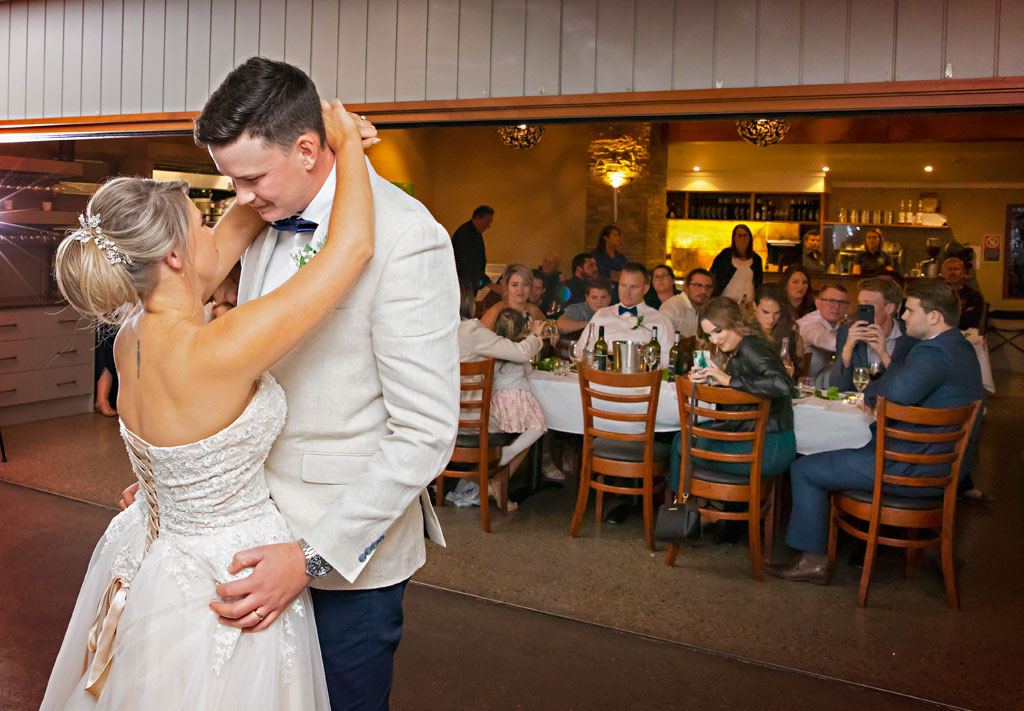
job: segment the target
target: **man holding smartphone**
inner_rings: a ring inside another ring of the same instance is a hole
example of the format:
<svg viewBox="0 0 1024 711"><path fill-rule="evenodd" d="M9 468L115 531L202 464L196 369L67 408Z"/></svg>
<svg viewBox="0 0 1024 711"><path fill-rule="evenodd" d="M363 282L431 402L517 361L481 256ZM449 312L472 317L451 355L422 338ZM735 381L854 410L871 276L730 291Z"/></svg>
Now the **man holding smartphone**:
<svg viewBox="0 0 1024 711"><path fill-rule="evenodd" d="M853 371L859 367L879 366L884 371L894 362L900 363L915 340L904 333L897 312L902 301L902 293L899 287L893 280L886 277L876 277L863 280L858 284L858 308L852 323L841 325L837 333L837 355L830 382L841 391L853 390Z"/></svg>

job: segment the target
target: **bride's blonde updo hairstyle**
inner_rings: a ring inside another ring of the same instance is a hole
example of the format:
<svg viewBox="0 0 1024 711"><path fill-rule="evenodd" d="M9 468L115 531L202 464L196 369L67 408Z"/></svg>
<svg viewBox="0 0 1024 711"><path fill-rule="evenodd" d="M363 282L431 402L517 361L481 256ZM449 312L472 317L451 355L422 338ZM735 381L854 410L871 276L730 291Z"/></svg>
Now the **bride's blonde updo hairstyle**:
<svg viewBox="0 0 1024 711"><path fill-rule="evenodd" d="M188 183L179 180L166 181L129 177L117 177L103 184L92 197L86 210L85 219L98 217L98 229L102 231L100 240L88 237L97 233L78 230L69 234L59 245L56 258L56 278L61 293L76 310L107 323L121 323L147 296L154 285L155 265L175 248L186 254L190 269Z"/></svg>

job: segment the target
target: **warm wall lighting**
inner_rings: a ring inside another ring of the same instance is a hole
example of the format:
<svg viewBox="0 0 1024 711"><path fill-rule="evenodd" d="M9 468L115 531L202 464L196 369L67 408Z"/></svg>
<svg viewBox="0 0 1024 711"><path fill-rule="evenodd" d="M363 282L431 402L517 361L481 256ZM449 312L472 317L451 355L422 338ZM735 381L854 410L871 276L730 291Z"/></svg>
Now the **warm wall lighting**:
<svg viewBox="0 0 1024 711"><path fill-rule="evenodd" d="M621 172L611 172L606 175L606 179L610 186L617 189L623 185L626 181L626 176Z"/></svg>
<svg viewBox="0 0 1024 711"><path fill-rule="evenodd" d="M828 166L823 166L822 169L822 171L827 173L828 172L830 171L830 167Z"/></svg>
<svg viewBox="0 0 1024 711"><path fill-rule="evenodd" d="M693 166L693 170L694 172L698 172L701 170L700 166Z"/></svg>
<svg viewBox="0 0 1024 711"><path fill-rule="evenodd" d="M934 168L930 165L926 165L925 167L924 165L924 171L929 173L933 172Z"/></svg>

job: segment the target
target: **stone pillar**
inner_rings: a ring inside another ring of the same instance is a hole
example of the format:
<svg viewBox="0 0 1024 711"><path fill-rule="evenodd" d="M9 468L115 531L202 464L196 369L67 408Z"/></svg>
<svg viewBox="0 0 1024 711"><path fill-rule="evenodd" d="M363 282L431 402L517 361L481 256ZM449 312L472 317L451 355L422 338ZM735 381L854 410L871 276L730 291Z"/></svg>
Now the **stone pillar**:
<svg viewBox="0 0 1024 711"><path fill-rule="evenodd" d="M639 157L642 169L640 175L630 180L618 189L618 225L622 232L622 248L631 261L639 261L649 268L665 262L667 167L667 144L664 137L664 125L657 123L591 124L588 157L591 163L613 160L625 154L628 158ZM589 251L595 247L601 229L612 222L613 208L613 190L603 177L591 170L588 175L586 195L585 249Z"/></svg>

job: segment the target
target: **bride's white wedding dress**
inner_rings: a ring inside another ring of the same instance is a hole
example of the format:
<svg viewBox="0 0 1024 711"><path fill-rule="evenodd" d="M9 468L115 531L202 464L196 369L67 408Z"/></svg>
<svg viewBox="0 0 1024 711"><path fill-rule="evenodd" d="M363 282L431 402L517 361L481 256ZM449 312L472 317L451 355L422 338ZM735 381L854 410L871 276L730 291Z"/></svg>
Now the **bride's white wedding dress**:
<svg viewBox="0 0 1024 711"><path fill-rule="evenodd" d="M306 590L266 631L250 634L219 624L208 603L216 598L215 585L250 573L232 576L225 572L236 552L256 546L295 540L272 500L262 472L265 459L286 420L284 392L270 374L264 374L244 412L224 430L197 442L173 447L153 447L120 425L140 487L136 502L114 518L95 549L49 683L41 709L92 710L96 709L208 711L238 709L252 711L329 709L329 705L312 609Z"/></svg>

